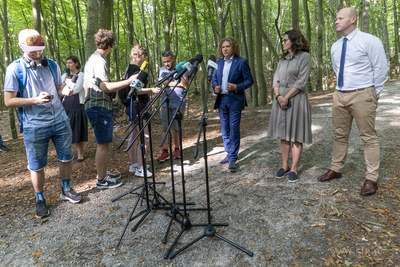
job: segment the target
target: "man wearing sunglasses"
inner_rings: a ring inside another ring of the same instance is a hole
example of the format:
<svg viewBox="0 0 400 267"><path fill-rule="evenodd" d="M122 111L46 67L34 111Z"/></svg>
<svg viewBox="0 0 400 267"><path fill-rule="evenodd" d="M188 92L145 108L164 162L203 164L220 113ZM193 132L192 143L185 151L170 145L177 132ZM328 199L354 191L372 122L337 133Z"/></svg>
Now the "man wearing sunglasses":
<svg viewBox="0 0 400 267"><path fill-rule="evenodd" d="M188 79L185 73L182 78L179 80L172 79L172 80L165 89L166 89L166 93L162 95L162 102L165 99L167 94L169 95L169 106L167 109L167 103L164 103L161 110L162 127L164 136L169 125L168 118L171 119L176 110L179 106L182 99L184 100L180 108L181 114L184 114L186 101L184 97L185 96L184 91L188 85ZM173 54L169 51L164 51L162 54L162 59L164 66L160 69L159 74L159 80L168 75L174 70L176 64L176 60ZM174 141L175 145L174 156L175 160L180 158L179 141L179 126L177 121L175 120L173 125L174 127ZM168 151L168 142L164 142L163 146L163 150L161 155L158 159L158 161L163 162L171 158ZM168 80L163 83L165 85L168 81Z"/></svg>

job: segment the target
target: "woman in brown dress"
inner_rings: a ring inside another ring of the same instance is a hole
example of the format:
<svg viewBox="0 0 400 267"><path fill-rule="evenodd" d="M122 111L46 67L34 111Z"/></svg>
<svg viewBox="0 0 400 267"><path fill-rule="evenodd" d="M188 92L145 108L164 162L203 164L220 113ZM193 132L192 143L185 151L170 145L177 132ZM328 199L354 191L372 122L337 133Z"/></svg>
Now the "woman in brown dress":
<svg viewBox="0 0 400 267"><path fill-rule="evenodd" d="M281 56L277 69L274 75L273 88L275 96L271 112L269 126L267 136L281 140L282 167L276 174L276 178L282 178L289 173L288 182L296 182L298 179L298 164L304 143L312 143L311 120L311 113L306 88L311 70L311 58L309 54L309 44L299 30L290 30L284 33L284 38L282 43L284 52ZM288 164L290 152L292 152L292 164L290 169Z"/></svg>

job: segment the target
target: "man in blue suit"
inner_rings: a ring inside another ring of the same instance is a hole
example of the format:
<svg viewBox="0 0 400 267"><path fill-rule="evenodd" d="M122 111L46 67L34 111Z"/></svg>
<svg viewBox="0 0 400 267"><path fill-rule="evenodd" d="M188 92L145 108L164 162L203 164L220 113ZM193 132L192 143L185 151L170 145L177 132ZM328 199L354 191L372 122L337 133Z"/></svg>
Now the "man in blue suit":
<svg viewBox="0 0 400 267"><path fill-rule="evenodd" d="M229 163L228 168L231 172L235 172L237 168L236 163L240 145L240 123L242 110L247 106L245 94L245 89L249 88L254 83L249 65L246 59L240 57L240 47L237 41L233 37L228 37L221 40L218 47L218 55L223 58L217 61L218 68L214 73L212 85L217 96L214 109L219 109L219 113L221 124L221 132L225 150L227 154L226 158L219 163L224 164Z"/></svg>

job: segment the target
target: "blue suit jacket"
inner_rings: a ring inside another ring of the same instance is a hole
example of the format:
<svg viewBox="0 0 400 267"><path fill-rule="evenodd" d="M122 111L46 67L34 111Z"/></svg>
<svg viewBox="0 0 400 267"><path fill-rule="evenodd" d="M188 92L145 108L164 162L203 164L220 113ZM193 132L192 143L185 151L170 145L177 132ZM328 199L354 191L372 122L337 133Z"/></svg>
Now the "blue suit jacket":
<svg viewBox="0 0 400 267"><path fill-rule="evenodd" d="M243 110L247 104L244 90L252 86L254 82L249 65L247 60L241 57L234 57L230 70L228 80L229 84L230 83L236 84L238 90L228 92L230 107L233 110ZM217 61L218 69L214 73L212 84L213 88L217 86L222 84L222 79L224 64L224 58ZM218 109L221 101L221 94L218 94L216 100L215 104L214 109Z"/></svg>

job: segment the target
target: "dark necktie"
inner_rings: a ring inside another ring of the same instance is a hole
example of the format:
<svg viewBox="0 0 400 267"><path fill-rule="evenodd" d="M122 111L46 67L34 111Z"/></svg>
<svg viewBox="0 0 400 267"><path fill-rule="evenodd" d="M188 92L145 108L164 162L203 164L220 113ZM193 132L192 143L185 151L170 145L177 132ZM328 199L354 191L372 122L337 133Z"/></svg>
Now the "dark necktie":
<svg viewBox="0 0 400 267"><path fill-rule="evenodd" d="M347 40L349 39L345 38L343 39L342 50L340 62L340 67L339 71L338 84L339 88L343 87L343 76L344 72L345 58L346 54Z"/></svg>

